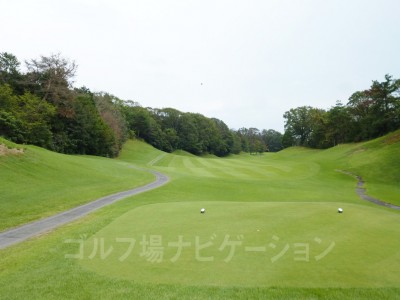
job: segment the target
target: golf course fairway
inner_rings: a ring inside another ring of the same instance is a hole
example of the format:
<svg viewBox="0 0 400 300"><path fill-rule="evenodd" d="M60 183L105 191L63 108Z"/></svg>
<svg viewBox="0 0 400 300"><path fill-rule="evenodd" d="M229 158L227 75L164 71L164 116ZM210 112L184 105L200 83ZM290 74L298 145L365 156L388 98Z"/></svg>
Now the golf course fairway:
<svg viewBox="0 0 400 300"><path fill-rule="evenodd" d="M170 181L162 187L122 200L57 229L0 251L0 299L75 299L79 298L188 299L399 299L400 290L400 211L380 206L362 199L356 194L357 180L345 172L362 177L367 195L400 206L400 131L366 143L340 145L326 150L314 150L296 147L261 155L242 154L223 158L194 156L185 152L165 153L137 140L126 142L119 159L61 155L26 145L24 153L0 157L1 198L2 230L50 215L64 209L88 202L104 195L147 184L155 178L144 169L156 170L168 176Z"/></svg>

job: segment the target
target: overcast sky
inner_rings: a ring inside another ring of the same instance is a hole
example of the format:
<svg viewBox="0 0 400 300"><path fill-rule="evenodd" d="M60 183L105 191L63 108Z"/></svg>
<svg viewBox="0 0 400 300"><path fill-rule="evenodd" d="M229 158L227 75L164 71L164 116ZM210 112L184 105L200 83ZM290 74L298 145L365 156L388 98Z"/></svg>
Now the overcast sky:
<svg viewBox="0 0 400 300"><path fill-rule="evenodd" d="M283 131L284 121L282 114L291 108L306 105L327 109L340 99L344 104L353 92L368 88L373 80L383 80L386 73L400 79L400 0L143 0L139 1L51 0L0 0L0 52L11 52L21 61L55 53L76 61L78 68L75 86L85 85L93 91L105 91L125 100L134 100L146 107L171 107L188 112L196 112L221 119L231 128L250 127Z"/></svg>

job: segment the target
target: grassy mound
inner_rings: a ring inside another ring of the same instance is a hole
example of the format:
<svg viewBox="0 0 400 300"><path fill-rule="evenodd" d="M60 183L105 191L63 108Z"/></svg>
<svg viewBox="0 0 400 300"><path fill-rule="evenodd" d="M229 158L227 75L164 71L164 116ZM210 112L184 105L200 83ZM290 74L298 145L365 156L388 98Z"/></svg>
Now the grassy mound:
<svg viewBox="0 0 400 300"><path fill-rule="evenodd" d="M142 185L153 180L153 175L134 169L128 164L118 163L109 159L96 157L63 155L32 146L25 146L24 154L0 156L0 231L12 227L56 213L96 199L102 196L125 190ZM13 147L21 147L14 144L8 144Z"/></svg>

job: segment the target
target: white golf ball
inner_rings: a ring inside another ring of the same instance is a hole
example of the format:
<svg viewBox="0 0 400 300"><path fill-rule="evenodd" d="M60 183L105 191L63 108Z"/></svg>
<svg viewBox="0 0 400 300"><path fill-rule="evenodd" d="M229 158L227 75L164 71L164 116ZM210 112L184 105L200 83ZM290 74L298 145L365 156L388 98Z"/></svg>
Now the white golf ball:
<svg viewBox="0 0 400 300"><path fill-rule="evenodd" d="M338 213L342 213L343 211L343 209L342 208L338 208Z"/></svg>
<svg viewBox="0 0 400 300"><path fill-rule="evenodd" d="M205 208L201 208L200 212L203 213L205 213Z"/></svg>

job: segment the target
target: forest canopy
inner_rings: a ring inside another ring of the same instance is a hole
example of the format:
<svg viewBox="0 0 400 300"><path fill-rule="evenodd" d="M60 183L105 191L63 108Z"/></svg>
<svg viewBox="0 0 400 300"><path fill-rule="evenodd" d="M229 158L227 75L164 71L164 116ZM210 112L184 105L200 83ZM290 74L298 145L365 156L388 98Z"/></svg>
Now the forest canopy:
<svg viewBox="0 0 400 300"><path fill-rule="evenodd" d="M285 132L283 138L283 143L284 147L298 145L316 148L327 148L342 143L357 142L372 139L386 134L400 128L400 79L394 79L391 75L386 75L383 82L373 81L369 89L354 92L350 97L345 105L341 101L337 101L336 105L327 110L315 108L308 106L303 106L291 109L284 114L285 124Z"/></svg>
<svg viewBox="0 0 400 300"><path fill-rule="evenodd" d="M124 142L129 138L140 138L157 148L169 152L181 149L197 155L209 154L223 156L244 151L255 153L261 153L265 151L278 151L282 149L282 134L274 130L242 129L237 131L230 129L221 119L209 118L197 113L182 112L172 108L147 108L134 101L125 101L106 92L93 92L85 87L75 88L73 82L77 68L76 62L63 58L59 53L25 61L26 72L20 72L21 62L12 54L3 51L0 55L0 135L18 143L33 144L58 152L72 154L85 154L114 157L118 154Z"/></svg>
<svg viewBox="0 0 400 300"><path fill-rule="evenodd" d="M400 128L400 81L386 74L384 82L373 81L369 89L353 93L345 105L339 101L328 110L304 106L291 109L284 114L285 126L284 134L271 129L241 128L237 130L231 129L221 120L207 117L197 113L183 112L173 108L155 108L143 107L136 101L124 100L105 92L93 92L85 87L74 87L73 82L77 69L76 62L63 58L59 53L25 61L25 72L21 72L21 63L12 53L2 52L0 56L0 135L17 143L37 145L58 152L72 154L85 154L112 157L117 156L127 138L140 138L157 148L169 152L181 149L196 155L212 154L218 156L247 152L254 154L268 151L275 152L289 146L298 145L319 148L327 148L340 143L360 141L377 137Z"/></svg>

